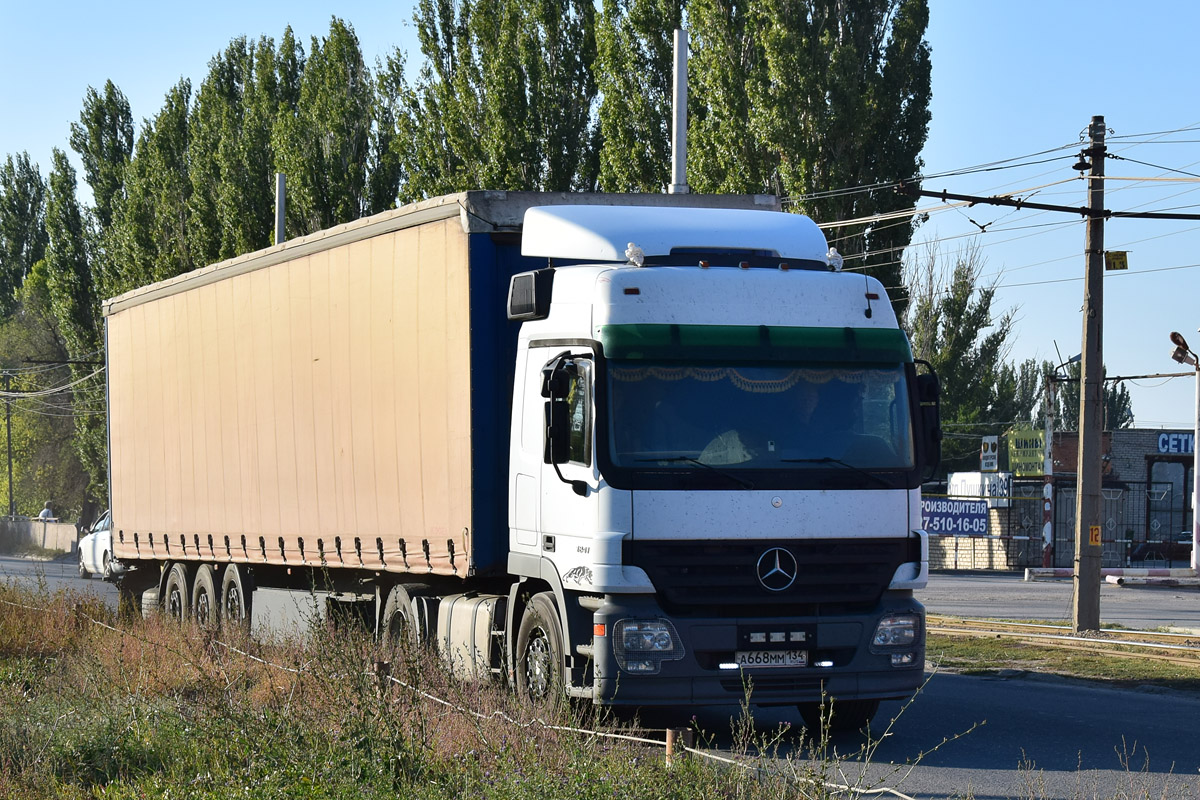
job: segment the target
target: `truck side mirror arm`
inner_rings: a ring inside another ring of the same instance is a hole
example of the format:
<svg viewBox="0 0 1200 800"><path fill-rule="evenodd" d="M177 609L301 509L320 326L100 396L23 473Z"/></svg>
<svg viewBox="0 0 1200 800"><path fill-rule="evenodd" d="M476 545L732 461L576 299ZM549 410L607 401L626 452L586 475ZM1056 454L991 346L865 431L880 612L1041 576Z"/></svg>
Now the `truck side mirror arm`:
<svg viewBox="0 0 1200 800"><path fill-rule="evenodd" d="M559 465L570 461L570 409L567 402L567 396L574 367L565 365L564 360L568 354L564 353L547 364L543 369L543 396L548 398L545 404L544 448L543 461L553 465L556 473L561 481L570 485L575 494L586 497L590 488L584 480L569 480L564 477Z"/></svg>

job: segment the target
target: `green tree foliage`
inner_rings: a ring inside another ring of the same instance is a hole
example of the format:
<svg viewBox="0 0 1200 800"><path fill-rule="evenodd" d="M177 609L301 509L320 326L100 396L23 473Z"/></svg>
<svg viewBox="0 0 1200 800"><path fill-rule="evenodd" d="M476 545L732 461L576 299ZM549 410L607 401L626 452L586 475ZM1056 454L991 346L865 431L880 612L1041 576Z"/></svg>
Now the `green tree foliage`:
<svg viewBox="0 0 1200 800"><path fill-rule="evenodd" d="M75 519L85 502L89 481L79 459L76 447L76 418L103 410L102 383L98 394L71 390L49 395L11 398L6 403L11 406L11 423L13 459L13 495L17 514L36 515L47 500L53 502L56 514L63 519ZM18 292L16 305L12 313L0 322L0 365L11 378L9 385L12 392L38 393L70 382L70 371L65 367L48 364L36 365L29 362L61 362L67 359L67 353L49 305L46 270L47 262L43 259L34 265ZM0 496L7 511L8 485L7 469L0 469Z"/></svg>
<svg viewBox="0 0 1200 800"><path fill-rule="evenodd" d="M765 0L758 13L767 65L765 76L747 84L753 105L750 124L770 150L779 154L778 175L784 194L805 196L802 209L819 222L827 223L913 209L915 200L897 193L891 185L918 174L929 121L931 59L929 46L924 40L929 14L926 0ZM903 220L868 225L850 224L828 229L827 236L845 256L870 254L850 262L865 267L890 288L901 286L899 257L911 239L912 227ZM846 187L863 187L856 193L828 193Z"/></svg>
<svg viewBox="0 0 1200 800"><path fill-rule="evenodd" d="M670 179L670 151L673 61L673 31L682 25L683 0L604 0L596 32L597 46L596 76L600 98L598 109L599 127L603 145L599 150L599 184L603 191L659 192Z"/></svg>
<svg viewBox="0 0 1200 800"><path fill-rule="evenodd" d="M405 105L412 101L404 75L405 63L404 54L395 49L383 63L377 64L375 97L373 103L374 124L372 128L367 184L367 214L374 214L396 207L401 185L405 183L404 163L406 150L413 138L411 120L405 113Z"/></svg>
<svg viewBox="0 0 1200 800"><path fill-rule="evenodd" d="M71 124L70 144L82 161L85 179L91 188L95 205L95 213L101 229L106 229L112 224L113 210L123 191L125 169L131 157L134 142L131 110L126 96L110 80L105 83L103 96L90 86L85 96L79 122Z"/></svg>
<svg viewBox="0 0 1200 800"><path fill-rule="evenodd" d="M146 122L138 138L134 156L126 173L125 196L116 206L112 228L106 232L103 243L104 254L97 280L102 296L111 297L145 284L175 276L201 265L192 258L189 244L191 181L188 168L190 81L183 79L167 93L164 107L154 118Z"/></svg>
<svg viewBox="0 0 1200 800"><path fill-rule="evenodd" d="M961 248L948 269L940 264L936 248L927 250L922 261L911 270L912 302L903 321L911 340L914 357L928 361L940 377L942 422L946 430L941 469L948 472L977 468L978 436L997 432L995 423L1014 420L1011 394L1022 375L1004 363L1014 318L1013 310L994 315L995 283L979 285L983 263L977 243Z"/></svg>
<svg viewBox="0 0 1200 800"><path fill-rule="evenodd" d="M328 36L320 41L314 37L300 82L299 96L294 113L283 113L278 117L273 136L277 164L288 180L287 219L290 235L301 235L359 218L365 208L374 87L370 72L364 64L358 41L352 27L334 18Z"/></svg>
<svg viewBox="0 0 1200 800"><path fill-rule="evenodd" d="M1078 431L1080 415L1080 385L1081 363L1075 362L1068 364L1060 370L1056 379L1057 389L1056 394L1055 430L1063 431ZM1135 422L1129 392L1123 384L1105 380L1102 387L1102 428L1107 431L1132 427ZM1043 365L1049 374L1053 374L1053 367L1048 361ZM1106 367L1102 375L1107 376Z"/></svg>
<svg viewBox="0 0 1200 800"><path fill-rule="evenodd" d="M45 225L45 184L36 164L31 164L27 151L14 158L9 155L0 169L0 315L6 316L12 313L18 288L35 263L43 257L48 241Z"/></svg>
<svg viewBox="0 0 1200 800"><path fill-rule="evenodd" d="M567 190L594 188L598 166L596 150L598 134L593 115L596 84L592 69L596 54L594 4L581 0L422 0L415 16L424 63L409 98L407 130L414 135L404 166L407 182L400 192L407 200L473 188Z"/></svg>
<svg viewBox="0 0 1200 800"><path fill-rule="evenodd" d="M695 33L690 92L694 118L690 127L689 182L697 191L772 192L801 199L799 208L823 224L912 209L915 202L894 192L894 183L917 175L929 120L931 54L924 37L928 19L927 0L694 0L688 5L689 25ZM852 223L828 230L831 243L891 288L901 286L900 256L911 238L912 226L904 218L872 224ZM893 298L903 305L903 292Z"/></svg>
<svg viewBox="0 0 1200 800"><path fill-rule="evenodd" d="M193 263L206 264L269 246L274 223L274 193L272 131L280 102L274 43L265 37L254 44L240 37L209 62L209 72L199 90L190 116L187 161L192 190L189 200L189 247Z"/></svg>
<svg viewBox="0 0 1200 800"><path fill-rule="evenodd" d="M95 293L89 256L88 237L84 213L78 202L76 174L65 154L56 148L53 152L53 167L50 175L48 207L46 218L50 238L43 269L37 270L38 280L26 294L49 306L68 359L79 362L71 366L72 381L78 381L72 396L93 400L104 396L104 379L95 366L83 362L98 360L102 351L100 343L99 297ZM94 404L85 403L83 411L75 417L75 444L79 461L89 480L88 490L93 498L106 498L107 475L106 430L103 416L95 413Z"/></svg>

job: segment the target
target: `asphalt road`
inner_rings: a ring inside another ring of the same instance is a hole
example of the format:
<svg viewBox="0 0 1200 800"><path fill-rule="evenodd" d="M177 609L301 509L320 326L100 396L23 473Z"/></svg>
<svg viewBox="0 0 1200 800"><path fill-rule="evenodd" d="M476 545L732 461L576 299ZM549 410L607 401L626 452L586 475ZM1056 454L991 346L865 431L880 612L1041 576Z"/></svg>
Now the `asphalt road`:
<svg viewBox="0 0 1200 800"><path fill-rule="evenodd" d="M1020 574L1010 573L968 574L932 574L927 589L915 593L929 613L966 617L1062 621L1072 619L1073 588L1070 580L1025 582ZM1151 629L1165 626L1200 630L1200 589L1192 587L1121 586L1101 584L1100 612L1102 623L1115 623L1134 628Z"/></svg>
<svg viewBox="0 0 1200 800"><path fill-rule="evenodd" d="M82 580L78 575L77 568L78 563L73 556L66 556L50 561L0 556L0 583L10 583L31 587L44 586L49 593L64 591L93 593L105 599L114 610L118 603L118 594L115 586L102 580L97 576Z"/></svg>
<svg viewBox="0 0 1200 800"><path fill-rule="evenodd" d="M1111 690L1079 682L1018 675L990 678L936 673L907 709L897 702L884 703L871 730L879 740L866 767L857 753L867 740L859 734L832 737L830 747L850 757L831 781L891 787L915 798L1034 798L1048 800L1121 797L1179 798L1200 796L1200 749L1195 743L1200 697L1166 691ZM1071 583L1024 583L1018 575L938 575L919 596L930 612L966 616L1060 620L1070 617ZM1200 628L1200 591L1193 589L1104 586L1100 607L1103 620L1138 627ZM73 559L46 562L0 557L0 582L13 581L59 590L95 592L116 607L116 588L97 579L78 579ZM768 735L783 721L800 728L799 715L791 709L755 709L758 733ZM696 718L704 730L729 731L729 720L740 712L736 707L708 708ZM783 751L803 760L808 748L795 732L783 738ZM730 735L717 733L716 746L729 747Z"/></svg>

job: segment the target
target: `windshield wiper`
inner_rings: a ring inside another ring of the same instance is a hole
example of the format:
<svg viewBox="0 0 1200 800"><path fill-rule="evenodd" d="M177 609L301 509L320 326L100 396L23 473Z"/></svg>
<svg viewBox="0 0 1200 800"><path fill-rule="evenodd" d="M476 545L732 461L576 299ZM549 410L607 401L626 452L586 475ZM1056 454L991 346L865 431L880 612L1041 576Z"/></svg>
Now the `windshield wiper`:
<svg viewBox="0 0 1200 800"><path fill-rule="evenodd" d="M753 483L727 471L719 469L712 465L704 462L696 458L684 455L673 456L654 458L644 458L636 459L636 461L641 462L679 463L684 462L702 466L738 484L743 488L751 491L754 487Z"/></svg>
<svg viewBox="0 0 1200 800"><path fill-rule="evenodd" d="M871 472L837 458L827 456L818 458L795 458L781 459L781 463L835 464L843 467L874 480L881 486L885 488L894 488L891 483L885 480L880 476Z"/></svg>

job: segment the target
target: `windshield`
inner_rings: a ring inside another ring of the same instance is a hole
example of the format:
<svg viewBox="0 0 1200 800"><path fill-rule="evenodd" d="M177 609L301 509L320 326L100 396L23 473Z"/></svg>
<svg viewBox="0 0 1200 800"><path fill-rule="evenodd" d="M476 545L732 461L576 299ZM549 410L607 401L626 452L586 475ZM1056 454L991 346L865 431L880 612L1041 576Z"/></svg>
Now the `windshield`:
<svg viewBox="0 0 1200 800"><path fill-rule="evenodd" d="M725 473L746 470L795 471L830 470L874 474L915 469L905 371L902 364L856 364L849 366L774 364L749 366L742 364L683 364L610 361L607 376L610 412L607 427L610 461L618 469L716 470Z"/></svg>

